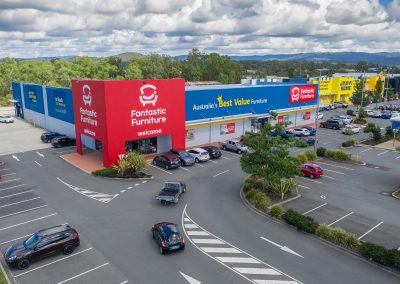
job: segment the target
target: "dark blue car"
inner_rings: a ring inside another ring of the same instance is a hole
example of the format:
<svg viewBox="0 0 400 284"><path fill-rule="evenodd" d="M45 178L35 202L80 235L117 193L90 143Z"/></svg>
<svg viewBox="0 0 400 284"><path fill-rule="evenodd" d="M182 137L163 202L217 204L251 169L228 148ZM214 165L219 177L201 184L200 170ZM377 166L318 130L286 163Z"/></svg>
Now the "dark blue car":
<svg viewBox="0 0 400 284"><path fill-rule="evenodd" d="M310 136L315 136L316 134L316 129L312 127L308 126L304 126L306 127L302 127L306 129L310 132Z"/></svg>
<svg viewBox="0 0 400 284"><path fill-rule="evenodd" d="M381 116L382 119L390 119L392 116L391 112L383 112Z"/></svg>

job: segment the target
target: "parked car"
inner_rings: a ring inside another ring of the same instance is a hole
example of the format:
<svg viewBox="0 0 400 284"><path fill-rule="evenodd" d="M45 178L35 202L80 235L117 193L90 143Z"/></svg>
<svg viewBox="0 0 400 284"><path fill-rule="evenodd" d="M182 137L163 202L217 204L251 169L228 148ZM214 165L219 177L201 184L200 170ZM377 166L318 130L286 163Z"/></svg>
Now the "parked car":
<svg viewBox="0 0 400 284"><path fill-rule="evenodd" d="M364 109L365 112L367 116L370 116L373 112L373 110L369 109Z"/></svg>
<svg viewBox="0 0 400 284"><path fill-rule="evenodd" d="M337 130L344 127L344 123L340 120L333 119L329 119L329 120L320 123L320 127L322 128L326 128L335 129Z"/></svg>
<svg viewBox="0 0 400 284"><path fill-rule="evenodd" d="M163 187L159 194L155 198L160 201L163 204L176 203L174 204L178 203L180 197L186 190L186 184L182 182L165 182Z"/></svg>
<svg viewBox="0 0 400 284"><path fill-rule="evenodd" d="M162 155L158 155L153 159L152 163L156 166L162 167L168 170L169 169L177 168L181 166L181 162L179 156L175 154L164 154Z"/></svg>
<svg viewBox="0 0 400 284"><path fill-rule="evenodd" d="M56 253L62 252L67 255L72 253L76 247L80 245L80 240L78 232L67 223L38 231L21 243L14 244L5 251L4 258L7 264L22 270L28 268L31 262L47 257Z"/></svg>
<svg viewBox="0 0 400 284"><path fill-rule="evenodd" d="M210 160L210 156L208 152L208 151L205 150L201 148L195 148L188 151L193 157L194 158L196 163L201 162L205 162L209 160Z"/></svg>
<svg viewBox="0 0 400 284"><path fill-rule="evenodd" d="M377 110L373 111L369 114L370 117L375 118L380 118L382 116L382 112Z"/></svg>
<svg viewBox="0 0 400 284"><path fill-rule="evenodd" d="M340 102L336 102L332 103L336 106L334 107L341 108L347 108L348 106L349 105L343 102L339 101Z"/></svg>
<svg viewBox="0 0 400 284"><path fill-rule="evenodd" d="M303 174L304 176L309 177L312 179L321 177L323 174L323 170L319 165L312 163L306 163L300 166L300 170Z"/></svg>
<svg viewBox="0 0 400 284"><path fill-rule="evenodd" d="M51 140L51 143L53 147L57 148L61 147L74 146L76 142L75 139L71 138L67 136L59 136L61 137L57 137Z"/></svg>
<svg viewBox="0 0 400 284"><path fill-rule="evenodd" d="M11 116L7 115L0 115L0 122L3 123L13 123L14 121L14 120Z"/></svg>
<svg viewBox="0 0 400 284"><path fill-rule="evenodd" d="M298 137L309 136L310 134L310 132L305 128L293 128L295 129L291 129L291 131L294 135Z"/></svg>
<svg viewBox="0 0 400 284"><path fill-rule="evenodd" d="M392 113L389 111L383 111L381 117L383 119L390 119L392 117Z"/></svg>
<svg viewBox="0 0 400 284"><path fill-rule="evenodd" d="M344 134L346 131L347 130L351 130L353 134L354 133L360 133L360 129L361 131L360 127L350 124L349 124L345 126L342 131Z"/></svg>
<svg viewBox="0 0 400 284"><path fill-rule="evenodd" d="M181 162L182 165L186 166L190 166L195 164L195 160L191 154L188 151L176 149L171 149L169 152L169 153L174 154L176 154L179 158Z"/></svg>
<svg viewBox="0 0 400 284"><path fill-rule="evenodd" d="M275 131L271 131L271 136L276 136L274 137L278 136L282 138L283 139L288 139L295 136L293 135L295 134L291 133L288 129L287 131L282 131L278 133Z"/></svg>
<svg viewBox="0 0 400 284"><path fill-rule="evenodd" d="M318 120L321 119L323 119L324 116L322 112L318 112L316 115Z"/></svg>
<svg viewBox="0 0 400 284"><path fill-rule="evenodd" d="M248 148L247 146L243 145L241 141L238 139L230 139L232 140L228 140L222 145L222 149L224 150L228 150L233 151L239 154L243 153L247 153L249 149Z"/></svg>
<svg viewBox="0 0 400 284"><path fill-rule="evenodd" d="M158 244L160 253L164 254L171 251L181 250L185 250L185 242L183 236L181 236L178 229L178 225L173 223L167 222L161 222L163 223L158 223L152 226L151 230L152 232L152 236Z"/></svg>
<svg viewBox="0 0 400 284"><path fill-rule="evenodd" d="M392 111L391 114L391 118L396 118L400 117L400 112L398 111Z"/></svg>
<svg viewBox="0 0 400 284"><path fill-rule="evenodd" d="M315 138L311 137L307 136L309 137L299 137L298 139L303 141L307 143L311 146L315 144L316 140Z"/></svg>
<svg viewBox="0 0 400 284"><path fill-rule="evenodd" d="M205 150L209 153L210 158L213 159L219 158L223 155L222 154L221 150L214 146L203 146L205 147L200 147Z"/></svg>
<svg viewBox="0 0 400 284"><path fill-rule="evenodd" d="M343 116L339 116L339 119L343 121L344 125L345 123L346 125L351 123L353 119L349 116L345 115L341 115Z"/></svg>
<svg viewBox="0 0 400 284"><path fill-rule="evenodd" d="M55 132L46 132L41 135L41 140L45 143L50 143L54 138L64 136L60 134Z"/></svg>
<svg viewBox="0 0 400 284"><path fill-rule="evenodd" d="M310 134L310 136L315 136L316 132L316 129L312 127L308 126L307 126L303 127L303 128L308 130Z"/></svg>

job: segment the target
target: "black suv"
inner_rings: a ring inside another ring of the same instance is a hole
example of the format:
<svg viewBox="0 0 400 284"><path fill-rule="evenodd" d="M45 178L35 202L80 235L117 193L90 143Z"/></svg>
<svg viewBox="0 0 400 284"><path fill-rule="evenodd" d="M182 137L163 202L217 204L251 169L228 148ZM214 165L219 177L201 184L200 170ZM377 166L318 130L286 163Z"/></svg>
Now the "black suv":
<svg viewBox="0 0 400 284"><path fill-rule="evenodd" d="M50 143L54 138L62 136L61 134L54 132L46 132L41 135L41 140L45 143Z"/></svg>
<svg viewBox="0 0 400 284"><path fill-rule="evenodd" d="M159 155L154 158L152 163L156 166L162 167L168 170L169 169L177 168L181 166L181 162L179 156L175 154L162 154L164 155Z"/></svg>
<svg viewBox="0 0 400 284"><path fill-rule="evenodd" d="M208 152L211 159L219 158L223 155L222 154L219 148L218 148L214 146L206 146L200 147Z"/></svg>
<svg viewBox="0 0 400 284"><path fill-rule="evenodd" d="M185 242L178 229L178 225L168 222L157 223L157 224L153 225L152 229L152 233L153 239L155 239L159 247L160 253L163 254L170 251L179 250L184 250L185 246Z"/></svg>
<svg viewBox="0 0 400 284"><path fill-rule="evenodd" d="M8 248L4 254L4 258L7 264L18 268L19 269L26 269L32 261L51 255L58 252L61 252L67 255L72 253L76 247L80 245L80 239L77 231L67 224L63 224L36 232L23 242L15 244Z"/></svg>
<svg viewBox="0 0 400 284"><path fill-rule="evenodd" d="M59 136L61 137L57 137L52 140L51 143L53 147L57 148L61 147L74 146L76 142L75 139L65 136Z"/></svg>
<svg viewBox="0 0 400 284"><path fill-rule="evenodd" d="M186 151L178 149L172 149L168 152L172 154L178 155L180 160L182 164L182 165L186 166L190 166L195 164L195 160L191 154L190 156L190 153Z"/></svg>
<svg viewBox="0 0 400 284"><path fill-rule="evenodd" d="M337 130L344 127L344 123L340 120L336 119L330 119L328 120L320 123L320 127L323 128L337 129Z"/></svg>

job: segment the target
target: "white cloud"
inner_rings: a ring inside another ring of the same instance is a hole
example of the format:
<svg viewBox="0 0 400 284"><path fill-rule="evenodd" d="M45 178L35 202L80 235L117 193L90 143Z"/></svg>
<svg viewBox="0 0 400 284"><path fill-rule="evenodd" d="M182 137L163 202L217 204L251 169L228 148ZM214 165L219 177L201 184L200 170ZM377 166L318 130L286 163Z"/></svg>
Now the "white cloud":
<svg viewBox="0 0 400 284"><path fill-rule="evenodd" d="M378 0L162 0L34 0L1 0L0 5L0 57L9 56L21 57L84 54L95 56L108 55L128 51L147 53L156 52L174 55L185 53L193 47L198 47L208 52L215 51L227 54L256 54L289 53L325 51L396 51L400 49L400 0L393 0L386 8L380 4Z"/></svg>

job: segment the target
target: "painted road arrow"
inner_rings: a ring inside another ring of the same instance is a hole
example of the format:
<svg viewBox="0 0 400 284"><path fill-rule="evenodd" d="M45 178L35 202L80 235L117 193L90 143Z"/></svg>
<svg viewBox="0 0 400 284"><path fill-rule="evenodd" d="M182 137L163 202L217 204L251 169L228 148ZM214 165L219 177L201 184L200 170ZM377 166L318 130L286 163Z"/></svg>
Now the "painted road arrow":
<svg viewBox="0 0 400 284"><path fill-rule="evenodd" d="M282 250L286 252L290 253L299 257L304 258L304 257L287 247L285 246L280 245L264 237L259 237L262 239L278 247Z"/></svg>
<svg viewBox="0 0 400 284"><path fill-rule="evenodd" d="M16 161L20 161L18 157L14 155L12 155L12 158L16 160Z"/></svg>
<svg viewBox="0 0 400 284"><path fill-rule="evenodd" d="M36 153L41 157L43 158L44 156L45 155L37 151Z"/></svg>
<svg viewBox="0 0 400 284"><path fill-rule="evenodd" d="M201 282L187 275L182 272L179 271L180 274L191 284L201 284Z"/></svg>

